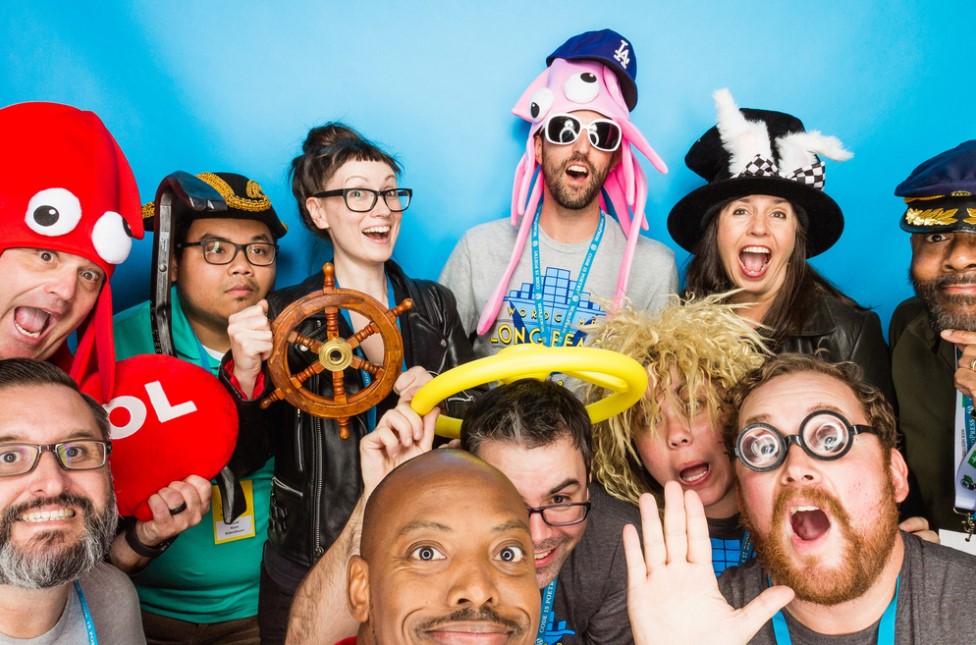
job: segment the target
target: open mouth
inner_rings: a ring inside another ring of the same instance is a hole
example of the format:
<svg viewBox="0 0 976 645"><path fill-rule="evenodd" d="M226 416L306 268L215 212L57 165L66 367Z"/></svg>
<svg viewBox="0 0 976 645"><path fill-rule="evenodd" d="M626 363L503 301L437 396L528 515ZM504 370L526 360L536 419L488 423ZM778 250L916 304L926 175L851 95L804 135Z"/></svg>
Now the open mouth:
<svg viewBox="0 0 976 645"><path fill-rule="evenodd" d="M362 233L367 237L375 241L383 242L388 240L390 236L391 226L387 225L382 226L374 226L363 229Z"/></svg>
<svg viewBox="0 0 976 645"><path fill-rule="evenodd" d="M815 541L824 535L830 528L831 524L827 515L819 508L815 506L800 506L790 510L790 523L793 531L802 541Z"/></svg>
<svg viewBox="0 0 976 645"><path fill-rule="evenodd" d="M707 477L710 472L710 464L703 462L685 468L679 471L678 478L682 484L693 485L700 483Z"/></svg>
<svg viewBox="0 0 976 645"><path fill-rule="evenodd" d="M15 308L14 315L14 325L21 334L31 338L40 338L54 323L56 317L49 312L42 309L22 306Z"/></svg>
<svg viewBox="0 0 976 645"><path fill-rule="evenodd" d="M768 248L760 246L748 246L741 250L739 256L739 264L744 274L749 277L761 277L765 272L769 265L771 258L771 252Z"/></svg>
<svg viewBox="0 0 976 645"><path fill-rule="evenodd" d="M579 180L587 178L589 174L589 170L584 164L574 163L567 166L566 172L571 178Z"/></svg>

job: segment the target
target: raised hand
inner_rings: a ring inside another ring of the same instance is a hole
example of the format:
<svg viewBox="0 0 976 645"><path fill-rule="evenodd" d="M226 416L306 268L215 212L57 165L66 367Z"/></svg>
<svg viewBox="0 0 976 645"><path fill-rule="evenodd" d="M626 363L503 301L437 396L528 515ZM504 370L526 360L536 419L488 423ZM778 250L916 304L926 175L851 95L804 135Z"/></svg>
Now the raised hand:
<svg viewBox="0 0 976 645"><path fill-rule="evenodd" d="M273 344L270 322L267 317L268 305L266 299L261 301L230 316L228 320L228 332L234 364L233 374L244 394L251 398L258 375L261 371L262 363L268 359L272 350Z"/></svg>
<svg viewBox="0 0 976 645"><path fill-rule="evenodd" d="M955 387L964 394L972 397L976 391L976 332L957 330L943 330L940 335L945 340L956 345L960 353L957 368L954 374Z"/></svg>
<svg viewBox="0 0 976 645"><path fill-rule="evenodd" d="M431 450L434 436L434 427L440 411L436 408L422 418L411 409L408 401L401 400L398 405L383 415L375 429L360 441L361 468L364 482L364 497L368 497L383 478L398 465L412 458Z"/></svg>
<svg viewBox="0 0 976 645"><path fill-rule="evenodd" d="M679 483L671 481L665 485L665 507L663 529L655 499L647 493L640 500L644 543L643 550L636 530L632 525L625 526L623 535L628 574L628 611L635 641L638 645L706 642L711 645L747 643L776 612L792 600L794 594L788 587L776 586L768 589L742 609L735 610L721 594L712 568L710 543L704 510L698 495L692 491L683 493Z"/></svg>

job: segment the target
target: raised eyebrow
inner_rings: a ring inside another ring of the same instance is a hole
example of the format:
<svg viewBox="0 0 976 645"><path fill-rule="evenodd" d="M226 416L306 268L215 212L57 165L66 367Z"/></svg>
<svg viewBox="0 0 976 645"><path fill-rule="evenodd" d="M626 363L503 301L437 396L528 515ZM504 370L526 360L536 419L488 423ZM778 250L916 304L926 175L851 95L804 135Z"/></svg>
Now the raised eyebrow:
<svg viewBox="0 0 976 645"><path fill-rule="evenodd" d="M560 492L569 487L574 485L581 486L581 484L578 479L574 478L567 478L566 480L551 489L546 495L548 497Z"/></svg>
<svg viewBox="0 0 976 645"><path fill-rule="evenodd" d="M412 532L424 530L433 530L451 534L455 533L454 529L446 525L439 522L431 521L418 520L405 524L398 532L398 536L402 536Z"/></svg>
<svg viewBox="0 0 976 645"><path fill-rule="evenodd" d="M498 525L489 530L493 533L498 533L507 532L513 530L522 530L529 531L529 527L527 523L521 520L513 519Z"/></svg>

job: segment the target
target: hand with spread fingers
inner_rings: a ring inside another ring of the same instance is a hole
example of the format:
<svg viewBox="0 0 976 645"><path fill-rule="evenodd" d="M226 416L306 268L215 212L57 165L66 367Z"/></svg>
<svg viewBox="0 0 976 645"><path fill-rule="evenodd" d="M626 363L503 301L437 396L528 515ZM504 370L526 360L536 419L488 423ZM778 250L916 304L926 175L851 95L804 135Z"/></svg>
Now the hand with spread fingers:
<svg viewBox="0 0 976 645"><path fill-rule="evenodd" d="M940 335L946 341L955 344L959 352L959 357L954 375L954 383L956 388L964 394L972 397L976 391L976 332L960 330L943 330Z"/></svg>
<svg viewBox="0 0 976 645"><path fill-rule="evenodd" d="M766 590L744 608L737 610L730 606L720 592L712 566L711 547L704 510L698 495L690 490L684 494L678 482L666 483L663 529L656 502L650 494L644 494L640 499L643 533L643 551L636 529L629 524L624 530L624 543L628 574L628 611L635 641L639 645L658 643L746 643L780 609L793 599L793 591L777 585Z"/></svg>
<svg viewBox="0 0 976 645"><path fill-rule="evenodd" d="M366 435L360 442L361 467L364 484L364 499L369 495L388 473L402 463L431 450L434 436L434 428L440 411L436 408L423 417L411 410L409 402L401 399L397 407L384 414L374 431Z"/></svg>
<svg viewBox="0 0 976 645"><path fill-rule="evenodd" d="M228 321L228 332L234 364L233 374L244 395L253 396L253 390L264 361L269 358L273 347L273 338L269 321L267 317L268 305L267 300L262 300L255 304L229 316Z"/></svg>

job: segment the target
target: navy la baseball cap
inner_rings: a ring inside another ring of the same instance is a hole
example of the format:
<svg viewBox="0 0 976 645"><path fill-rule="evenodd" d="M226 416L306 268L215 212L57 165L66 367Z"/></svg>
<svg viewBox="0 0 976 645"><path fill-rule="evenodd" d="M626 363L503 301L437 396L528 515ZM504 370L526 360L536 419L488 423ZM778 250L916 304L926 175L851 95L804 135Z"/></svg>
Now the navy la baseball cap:
<svg viewBox="0 0 976 645"><path fill-rule="evenodd" d="M610 28L597 31L589 31L570 38L546 58L547 66L551 65L554 59L561 58L568 61L581 60L592 60L602 63L614 71L619 81L627 107L632 111L636 105L638 96L636 82L637 62L635 53L629 41Z"/></svg>

